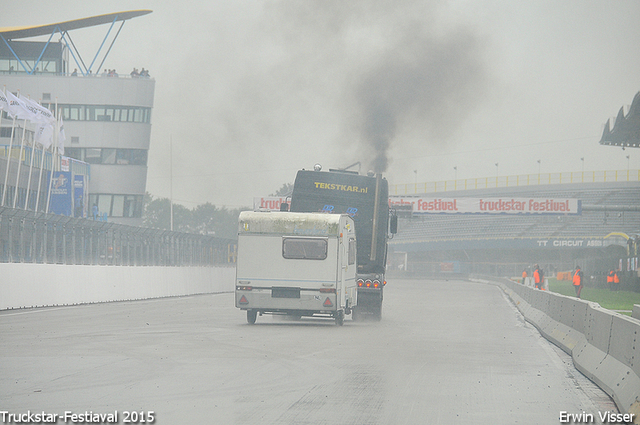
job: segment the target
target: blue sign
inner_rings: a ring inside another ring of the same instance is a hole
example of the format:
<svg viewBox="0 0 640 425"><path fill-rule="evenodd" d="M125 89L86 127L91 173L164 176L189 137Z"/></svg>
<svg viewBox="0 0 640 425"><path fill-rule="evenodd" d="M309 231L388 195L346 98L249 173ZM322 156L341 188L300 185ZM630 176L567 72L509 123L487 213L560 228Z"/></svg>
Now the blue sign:
<svg viewBox="0 0 640 425"><path fill-rule="evenodd" d="M53 172L53 179L50 184L51 192L50 205L49 212L67 216L72 216L72 194L71 173L63 171Z"/></svg>

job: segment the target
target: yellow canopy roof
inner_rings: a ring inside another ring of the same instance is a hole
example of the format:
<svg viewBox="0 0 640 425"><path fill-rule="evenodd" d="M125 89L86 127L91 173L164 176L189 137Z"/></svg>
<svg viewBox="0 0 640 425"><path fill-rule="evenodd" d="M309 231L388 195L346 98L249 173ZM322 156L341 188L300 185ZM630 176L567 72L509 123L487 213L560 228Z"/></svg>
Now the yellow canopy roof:
<svg viewBox="0 0 640 425"><path fill-rule="evenodd" d="M12 27L0 28L0 34L6 39L16 39L33 37L45 35L49 35L58 29L63 32L76 29L111 23L115 21L122 21L151 13L151 10L134 10L101 15L51 24L26 27Z"/></svg>

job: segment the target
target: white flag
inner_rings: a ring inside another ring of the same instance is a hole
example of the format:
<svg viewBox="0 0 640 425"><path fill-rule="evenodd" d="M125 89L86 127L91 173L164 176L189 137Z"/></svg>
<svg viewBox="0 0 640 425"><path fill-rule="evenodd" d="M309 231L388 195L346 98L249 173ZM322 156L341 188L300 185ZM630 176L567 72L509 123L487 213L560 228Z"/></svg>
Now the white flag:
<svg viewBox="0 0 640 425"><path fill-rule="evenodd" d="M8 112L9 112L9 104L7 99L3 92L0 91L0 109L4 110Z"/></svg>
<svg viewBox="0 0 640 425"><path fill-rule="evenodd" d="M8 113L13 117L20 119L27 119L32 121L36 121L37 116L32 110L28 109L22 100L17 98L13 93L7 91L7 96L9 108Z"/></svg>
<svg viewBox="0 0 640 425"><path fill-rule="evenodd" d="M35 114L35 121L42 123L54 123L55 119L51 111L36 102L21 95L20 98L24 103L27 108Z"/></svg>
<svg viewBox="0 0 640 425"><path fill-rule="evenodd" d="M47 149L51 146L53 137L54 130L52 124L39 124L36 133L35 137L35 141L40 144L46 149Z"/></svg>

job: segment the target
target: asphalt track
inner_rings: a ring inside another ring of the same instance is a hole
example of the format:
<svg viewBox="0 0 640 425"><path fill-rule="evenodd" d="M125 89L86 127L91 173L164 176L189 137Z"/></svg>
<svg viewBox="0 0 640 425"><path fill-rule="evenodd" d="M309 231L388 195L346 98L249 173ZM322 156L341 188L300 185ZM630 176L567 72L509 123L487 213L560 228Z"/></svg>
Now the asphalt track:
<svg viewBox="0 0 640 425"><path fill-rule="evenodd" d="M128 411L147 413L152 410L156 424L485 424L559 424L561 412L593 414L598 424L598 411L616 410L612 401L574 369L570 358L545 340L523 318L497 286L461 281L391 280L386 290L382 322L352 322L348 317L343 327L336 326L332 320L318 319L287 320L281 317L261 316L253 326L247 324L245 314L234 307L233 294L225 294L0 312L0 411L21 414L26 412L107 414L117 411L120 424Z"/></svg>

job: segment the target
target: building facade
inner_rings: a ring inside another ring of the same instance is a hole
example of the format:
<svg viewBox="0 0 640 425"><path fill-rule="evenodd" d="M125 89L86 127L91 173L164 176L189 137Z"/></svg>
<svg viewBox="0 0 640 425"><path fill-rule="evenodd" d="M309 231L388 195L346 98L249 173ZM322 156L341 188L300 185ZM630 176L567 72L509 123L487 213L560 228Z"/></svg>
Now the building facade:
<svg viewBox="0 0 640 425"><path fill-rule="evenodd" d="M90 170L89 183L89 210L97 208L101 216L106 213L108 221L139 226L142 222L143 201L146 188L147 162L151 131L151 120L154 97L155 81L149 77L94 73L84 68L79 73L70 71L76 68L69 58L76 59L76 55L70 53L68 42L48 43L44 51L42 42L11 41L3 37L0 41L0 83L6 90L26 96L53 110L63 118L66 140L64 144L64 156L88 163ZM9 145L10 135L6 128L12 124L3 112L0 145ZM5 158L0 158L0 172L4 170L1 162L7 163ZM29 132L36 131L27 125Z"/></svg>

